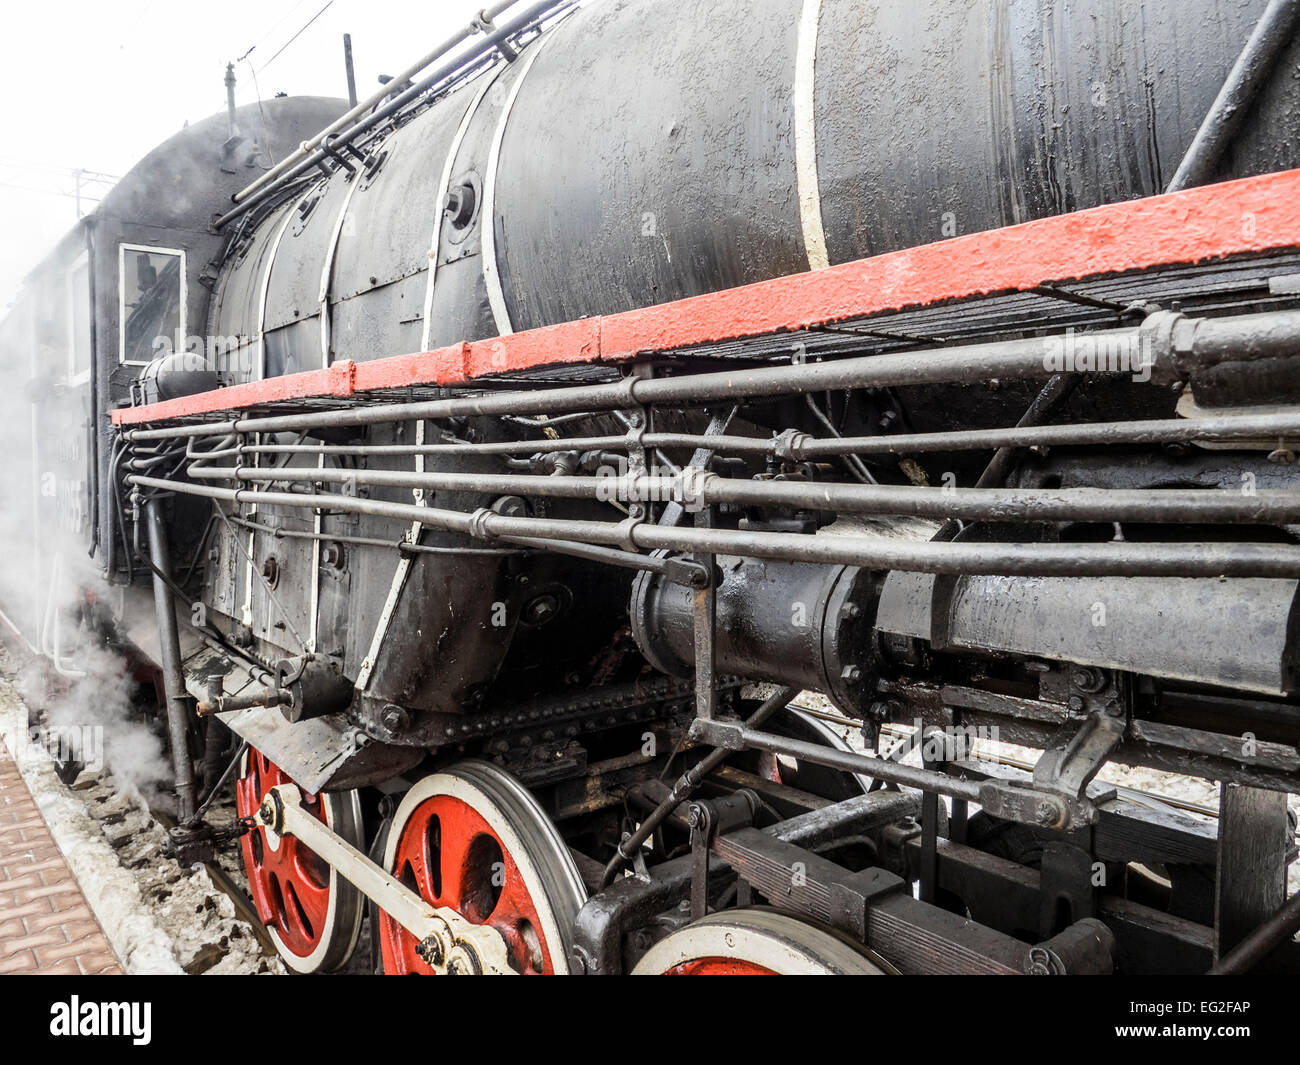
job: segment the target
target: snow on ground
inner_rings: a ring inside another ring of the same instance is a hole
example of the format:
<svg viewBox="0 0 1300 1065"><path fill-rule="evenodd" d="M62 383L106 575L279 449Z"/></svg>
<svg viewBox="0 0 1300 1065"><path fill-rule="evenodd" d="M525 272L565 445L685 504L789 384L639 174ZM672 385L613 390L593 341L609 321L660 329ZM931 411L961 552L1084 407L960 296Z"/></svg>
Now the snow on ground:
<svg viewBox="0 0 1300 1065"><path fill-rule="evenodd" d="M237 918L233 901L217 888L202 864L185 869L161 852L166 832L150 813L136 787L115 780L110 768L82 771L70 788L59 779L47 750L28 741L28 709L16 686L22 667L12 654L0 646L0 737L17 758L22 775L108 938L128 973L174 974L183 972L221 974L284 973L279 959L264 952L250 925ZM236 845L223 848L221 867L243 886ZM224 808L215 805L209 820L217 825L235 816L228 801Z"/></svg>

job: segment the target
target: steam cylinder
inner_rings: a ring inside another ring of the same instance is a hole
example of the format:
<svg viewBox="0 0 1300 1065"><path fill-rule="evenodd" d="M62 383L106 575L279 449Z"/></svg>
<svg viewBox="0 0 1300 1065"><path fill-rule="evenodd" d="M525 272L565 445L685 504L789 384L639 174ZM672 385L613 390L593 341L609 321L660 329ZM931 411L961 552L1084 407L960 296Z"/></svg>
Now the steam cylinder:
<svg viewBox="0 0 1300 1065"><path fill-rule="evenodd" d="M879 595L880 578L867 569L720 556L717 560L715 667L719 673L778 682L824 693L846 713L860 714L863 695L869 693L871 633ZM630 609L633 636L646 659L660 672L683 677L693 677L695 664L693 590L646 571L634 581Z"/></svg>

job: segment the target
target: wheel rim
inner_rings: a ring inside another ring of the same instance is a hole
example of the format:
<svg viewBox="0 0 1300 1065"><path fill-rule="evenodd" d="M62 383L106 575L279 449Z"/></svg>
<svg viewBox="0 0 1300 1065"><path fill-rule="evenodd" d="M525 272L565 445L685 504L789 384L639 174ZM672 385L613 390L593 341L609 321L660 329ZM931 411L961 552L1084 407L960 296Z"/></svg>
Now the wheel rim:
<svg viewBox="0 0 1300 1065"><path fill-rule="evenodd" d="M515 970L527 974L567 973L572 924L587 895L569 850L545 814L522 786L490 763L466 761L422 780L408 792L394 816L385 855L385 868L428 902L452 908L474 923L490 925L501 932ZM417 955L415 938L381 912L378 929L385 973L431 973L431 967Z"/></svg>
<svg viewBox="0 0 1300 1065"><path fill-rule="evenodd" d="M260 825L241 837L245 871L256 911L285 963L296 972L334 971L348 960L358 937L363 909L361 895L329 866L295 838L279 836ZM239 817L254 816L267 792L277 785L294 783L282 770L259 752L249 747L241 758L240 777L236 785L236 807ZM360 803L356 792L311 795L303 791L303 807L355 847L362 848Z"/></svg>
<svg viewBox="0 0 1300 1065"><path fill-rule="evenodd" d="M711 915L673 933L652 947L633 970L633 975L878 975L883 971L857 947L834 934L786 914L758 909L730 911Z"/></svg>

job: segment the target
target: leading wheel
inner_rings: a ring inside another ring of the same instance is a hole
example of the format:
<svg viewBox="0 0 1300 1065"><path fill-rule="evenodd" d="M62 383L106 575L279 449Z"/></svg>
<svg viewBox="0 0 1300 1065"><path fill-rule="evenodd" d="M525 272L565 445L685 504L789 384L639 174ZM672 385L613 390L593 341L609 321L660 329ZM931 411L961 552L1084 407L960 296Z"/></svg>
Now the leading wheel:
<svg viewBox="0 0 1300 1065"><path fill-rule="evenodd" d="M633 970L633 975L881 975L884 971L854 945L821 928L780 912L755 909L728 911L710 915L667 936L649 950Z"/></svg>
<svg viewBox="0 0 1300 1065"><path fill-rule="evenodd" d="M586 890L567 846L541 808L517 781L490 763L468 760L421 780L408 792L395 814L388 837L383 867L434 905L450 907L473 923L491 925L503 935L512 966L521 974L567 974L573 921L586 898ZM431 973L433 969L417 954L415 938L384 913L379 920L380 946L385 974Z"/></svg>
<svg viewBox="0 0 1300 1065"><path fill-rule="evenodd" d="M293 837L282 837L259 825L241 838L246 875L255 907L285 963L298 973L332 972L345 964L354 949L360 929L364 900L358 891L327 864ZM303 793L303 806L354 847L364 849L361 809L357 792L311 794ZM261 753L249 747L241 757L240 777L236 785L236 810L241 818L255 815L266 793L273 787L293 781Z"/></svg>

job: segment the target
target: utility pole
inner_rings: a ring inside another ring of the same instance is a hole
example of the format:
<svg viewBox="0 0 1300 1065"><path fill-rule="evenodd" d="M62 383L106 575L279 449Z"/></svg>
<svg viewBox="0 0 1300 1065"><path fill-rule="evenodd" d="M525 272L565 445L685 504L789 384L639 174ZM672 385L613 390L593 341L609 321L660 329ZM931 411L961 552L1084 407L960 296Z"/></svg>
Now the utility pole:
<svg viewBox="0 0 1300 1065"><path fill-rule="evenodd" d="M357 98L351 36L345 33L343 37L344 52L349 108L355 108L358 102Z"/></svg>

